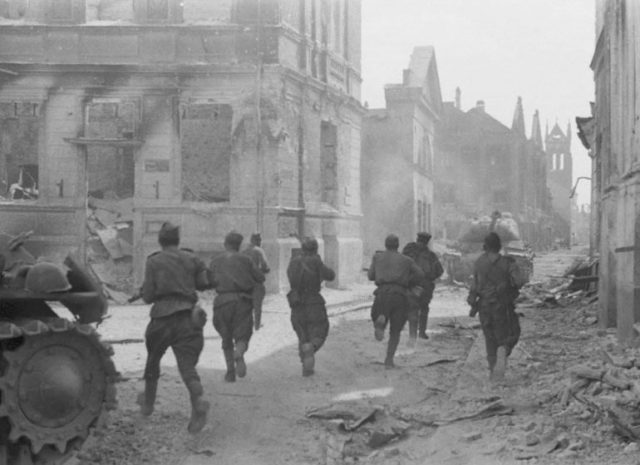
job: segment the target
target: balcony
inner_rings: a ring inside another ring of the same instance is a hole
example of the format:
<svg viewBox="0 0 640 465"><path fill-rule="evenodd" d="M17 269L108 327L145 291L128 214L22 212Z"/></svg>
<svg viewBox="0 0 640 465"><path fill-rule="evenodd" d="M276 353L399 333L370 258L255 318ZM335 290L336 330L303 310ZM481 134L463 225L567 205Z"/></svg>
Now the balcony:
<svg viewBox="0 0 640 465"><path fill-rule="evenodd" d="M159 26L121 25L62 26L56 25L2 25L0 29L0 62L4 64L91 65L188 65L227 64L252 62L256 55L256 35L254 29L223 25L184 26L180 25ZM265 63L275 63L278 59L278 28L266 28L261 43Z"/></svg>

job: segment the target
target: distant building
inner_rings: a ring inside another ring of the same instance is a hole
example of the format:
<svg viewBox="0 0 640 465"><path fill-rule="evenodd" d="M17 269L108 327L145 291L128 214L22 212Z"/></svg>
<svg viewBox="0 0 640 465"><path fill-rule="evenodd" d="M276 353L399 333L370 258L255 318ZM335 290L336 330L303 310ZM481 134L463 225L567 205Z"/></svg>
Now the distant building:
<svg viewBox="0 0 640 465"><path fill-rule="evenodd" d="M360 0L323 0L92 0L39 1L7 0L0 3L0 191L5 200L0 207L3 231L35 230L33 247L40 250L83 246L86 232L86 195L107 209L128 213L119 219L132 224L132 251L136 277L140 278L146 256L157 248L156 234L165 219L182 226L183 244L205 254L222 248L224 235L233 228L245 234L262 231L264 248L274 266L267 285L272 290L287 286L286 267L292 249L300 245L293 235L317 236L325 261L336 270L338 287L355 279L361 269L362 245L360 234L360 133L363 110L360 101Z"/></svg>
<svg viewBox="0 0 640 465"><path fill-rule="evenodd" d="M538 111L534 114L531 140L526 138L524 115L521 98L517 103L511 129L499 122L486 111L484 101L478 101L475 107L465 112L461 108L461 94L458 89L455 102L445 102L443 116L438 127L436 141L435 196L436 212L435 230L439 237L456 240L465 224L471 219L490 214L496 210L511 213L519 224L523 240L538 249L549 248L552 238L552 230L550 196L546 184L547 173L545 155L543 150Z"/></svg>
<svg viewBox="0 0 640 465"><path fill-rule="evenodd" d="M408 68L404 71L402 84L390 84L385 87L386 108L369 110L363 121L362 183L363 215L363 233L366 257L384 246L384 239L387 234L394 233L400 237L401 243L415 240L416 233L420 231L430 231L433 226L434 189L433 183L435 127L442 110L442 105L437 65L433 47L416 47L413 51Z"/></svg>
<svg viewBox="0 0 640 465"><path fill-rule="evenodd" d="M565 134L556 122L550 133L546 134L545 140L547 159L547 181L552 197L552 204L556 221L556 228L562 241L568 244L572 236L571 231L572 207L571 198L573 169L573 162L571 152L571 128L569 124Z"/></svg>

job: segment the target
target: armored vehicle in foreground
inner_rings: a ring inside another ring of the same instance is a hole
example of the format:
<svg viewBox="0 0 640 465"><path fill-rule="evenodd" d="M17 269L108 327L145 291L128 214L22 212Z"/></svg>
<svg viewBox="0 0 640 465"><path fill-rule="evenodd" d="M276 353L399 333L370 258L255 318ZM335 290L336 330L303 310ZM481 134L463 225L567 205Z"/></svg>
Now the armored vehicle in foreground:
<svg viewBox="0 0 640 465"><path fill-rule="evenodd" d="M63 266L36 261L23 245L30 233L16 237L0 234L0 269L3 273L0 288L0 464L15 465L64 464L87 438L92 428L106 409L115 407L115 367L111 359L112 349L101 341L92 324L101 322L106 313L107 303L101 288L73 255L67 256Z"/></svg>

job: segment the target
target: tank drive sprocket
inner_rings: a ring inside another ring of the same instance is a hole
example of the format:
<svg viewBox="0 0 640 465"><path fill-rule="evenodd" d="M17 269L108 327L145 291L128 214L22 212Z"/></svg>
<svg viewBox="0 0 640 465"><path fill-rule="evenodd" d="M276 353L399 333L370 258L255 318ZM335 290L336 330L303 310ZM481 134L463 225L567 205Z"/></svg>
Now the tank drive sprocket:
<svg viewBox="0 0 640 465"><path fill-rule="evenodd" d="M30 454L33 464L63 464L72 450L82 444L104 410L115 407L115 387L116 369L111 359L112 351L111 347L101 342L93 327L59 318L53 318L45 321L35 320L0 322L0 346L2 350L2 359L0 363L0 421L8 426L8 431L0 433L6 437L0 439L22 454ZM12 464L10 457L7 463Z"/></svg>

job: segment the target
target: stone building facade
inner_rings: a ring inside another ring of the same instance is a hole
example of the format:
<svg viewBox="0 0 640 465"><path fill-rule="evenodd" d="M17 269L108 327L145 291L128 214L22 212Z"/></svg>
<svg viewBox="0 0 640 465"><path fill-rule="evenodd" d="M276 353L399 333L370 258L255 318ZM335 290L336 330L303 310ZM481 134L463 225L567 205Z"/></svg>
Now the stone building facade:
<svg viewBox="0 0 640 465"><path fill-rule="evenodd" d="M354 280L361 268L360 135L363 109L360 103L360 1L344 0L110 0L40 0L34 1L8 0L0 4L0 177L2 228L11 234L28 228L35 231L34 248L67 248L85 243L87 197L131 204L134 266L139 279L146 255L157 249L156 234L163 221L170 220L182 226L183 244L205 254L221 249L224 235L233 228L246 235L259 230L273 269L267 284L272 291L286 286L286 268L292 249L300 246L294 236L311 235L318 237L326 262L336 269L338 287ZM16 183L24 193L19 201L9 191Z"/></svg>
<svg viewBox="0 0 640 465"><path fill-rule="evenodd" d="M640 3L630 0L598 0L596 4L596 46L591 66L594 72L596 98L593 113L595 120L595 129L590 128L586 137L594 163L595 182L600 232L598 240L600 245L599 288L600 324L607 327L617 327L618 337L624 342L632 342L640 332L640 191L640 122L637 116L640 112L640 46L637 39L637 32L640 27Z"/></svg>
<svg viewBox="0 0 640 465"><path fill-rule="evenodd" d="M547 172L538 112L534 114L530 139L526 138L524 114L521 98L517 102L511 129L487 114L484 101L479 101L475 107L465 112L461 108L461 95L458 89L455 102L445 102L443 116L438 126L436 139L435 198L435 231L438 237L455 240L469 219L491 214L495 210L511 213L520 226L522 239L536 249L548 248L552 240L552 226L550 196L546 182Z"/></svg>
<svg viewBox="0 0 640 465"><path fill-rule="evenodd" d="M386 108L369 110L363 121L362 195L363 201L363 237L365 245L365 256L369 256L377 250L383 249L385 236L390 233L398 235L402 244L414 240L417 232L431 230L433 226L434 189L433 184L435 127L442 110L442 101L434 47L416 47L413 51L408 68L404 70L402 83L385 85Z"/></svg>

